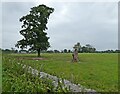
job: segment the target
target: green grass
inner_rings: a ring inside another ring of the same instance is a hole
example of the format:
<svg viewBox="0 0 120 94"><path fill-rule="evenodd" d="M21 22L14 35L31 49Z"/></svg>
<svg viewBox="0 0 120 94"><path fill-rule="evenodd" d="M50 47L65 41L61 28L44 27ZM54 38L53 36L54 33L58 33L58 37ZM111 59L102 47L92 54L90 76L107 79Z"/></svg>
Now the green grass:
<svg viewBox="0 0 120 94"><path fill-rule="evenodd" d="M0 94L2 91L2 52L0 50Z"/></svg>
<svg viewBox="0 0 120 94"><path fill-rule="evenodd" d="M55 92L61 92L65 93L66 92L70 92L69 89L70 88L63 88L61 87L65 85L59 81L59 83L57 87L53 87L55 86L53 85L51 80L46 78L43 79L38 77L40 77L40 75L36 76L38 75L35 76L30 73L28 73L28 69L27 67L23 69L23 65L17 64L15 59L10 57L8 56L10 55L5 55L3 58L2 76L3 79L2 80L3 85L2 88L2 93L13 92L24 92L28 94L31 94L33 92L48 93Z"/></svg>
<svg viewBox="0 0 120 94"><path fill-rule="evenodd" d="M9 55L9 58L14 58L16 62L25 63L23 64L29 65L39 70L41 69L41 65L43 66L42 69L42 71L46 72L53 75L67 79L73 82L73 83L80 84L86 87L86 88L90 88L100 92L117 92L118 90L118 54L111 54L103 53L105 54L99 53L91 53L85 54L87 53L81 53L83 54L79 54L79 56L80 62L76 63L73 63L71 62L72 56L71 54L42 54L42 58L43 56L44 60L28 60L31 58L37 56L34 54L13 54ZM17 57L22 58L24 57L26 59L21 60Z"/></svg>

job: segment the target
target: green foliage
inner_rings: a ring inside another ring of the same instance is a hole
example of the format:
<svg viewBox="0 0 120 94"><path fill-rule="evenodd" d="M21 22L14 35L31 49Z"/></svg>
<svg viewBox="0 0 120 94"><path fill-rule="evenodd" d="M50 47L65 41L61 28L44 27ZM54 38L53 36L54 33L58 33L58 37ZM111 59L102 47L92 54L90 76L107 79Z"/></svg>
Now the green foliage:
<svg viewBox="0 0 120 94"><path fill-rule="evenodd" d="M31 48L28 50L37 50L39 54L41 50L47 50L47 49L50 45L48 41L49 37L47 37L47 33L45 32L44 31L48 29L46 25L48 21L50 14L53 13L54 9L52 8L50 8L45 5L39 5L39 6L31 8L31 9L30 13L25 16L24 15L21 19L20 17L20 22L23 22L22 28L23 28L20 32L20 34L24 36L25 37L21 40L17 42L16 47L18 47L19 49L19 47L23 49L23 48L27 48L28 45Z"/></svg>
<svg viewBox="0 0 120 94"><path fill-rule="evenodd" d="M79 42L76 44L75 44L73 48L74 48L75 50L76 48L79 53L81 49L81 46Z"/></svg>
<svg viewBox="0 0 120 94"><path fill-rule="evenodd" d="M64 53L67 53L67 49L64 49Z"/></svg>
<svg viewBox="0 0 120 94"><path fill-rule="evenodd" d="M82 52L83 54L83 52L88 53L95 53L96 52L96 48L95 48L89 44L84 45L86 46L81 46L79 42L76 44L75 44L73 48L76 49L77 49L78 52Z"/></svg>
<svg viewBox="0 0 120 94"><path fill-rule="evenodd" d="M27 68L27 67L24 69L22 68L23 66L16 64L19 62L16 62L16 59L10 57L9 59L8 55L5 56L3 56L3 65L2 72L3 70L2 76L3 80L2 78L3 83L2 81L3 85L2 83L2 92L25 92L29 94L33 92L38 92L42 93L43 91L43 93L47 92L45 93L56 92L66 92L69 90L67 89L60 88L61 86L62 85L58 85L58 86L59 87L55 88L51 80L47 79L48 78L40 79L38 74L38 76L33 75L30 73L28 73ZM22 62L21 60L19 63Z"/></svg>
<svg viewBox="0 0 120 94"><path fill-rule="evenodd" d="M96 51L96 49L92 46L89 44L85 44L87 45L82 47L82 52L88 52L92 53Z"/></svg>
<svg viewBox="0 0 120 94"><path fill-rule="evenodd" d="M8 57L15 58L16 58L16 62L18 61L17 57L21 58L24 57L24 58L21 63L32 66L32 67L38 69L36 70L40 70L40 67L43 63L44 65L44 67L42 71L43 71L50 74L55 75L59 77L63 77L65 79L72 81L73 83L80 84L86 87L86 88L90 88L96 90L100 92L117 92L118 90L118 54L114 53L113 54L101 53L83 53L79 54L79 56L80 62L76 63L72 63L71 61L72 59L72 55L70 54L65 54L61 53L57 54L51 53L53 54L44 54L43 56L44 60L28 60L33 57L35 57L35 54L27 54L29 55L23 54L17 54L11 55Z"/></svg>

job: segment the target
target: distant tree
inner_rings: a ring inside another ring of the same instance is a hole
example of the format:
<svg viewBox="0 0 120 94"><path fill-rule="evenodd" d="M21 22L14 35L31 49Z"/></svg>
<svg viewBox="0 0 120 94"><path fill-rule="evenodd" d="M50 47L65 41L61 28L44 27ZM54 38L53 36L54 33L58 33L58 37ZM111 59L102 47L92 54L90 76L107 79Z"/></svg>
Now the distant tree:
<svg viewBox="0 0 120 94"><path fill-rule="evenodd" d="M26 50L20 50L19 53L28 53L28 51Z"/></svg>
<svg viewBox="0 0 120 94"><path fill-rule="evenodd" d="M13 52L9 49L5 49L5 51L3 48L2 52L6 53L10 53Z"/></svg>
<svg viewBox="0 0 120 94"><path fill-rule="evenodd" d="M96 52L96 48L93 47L91 52L94 52L92 53Z"/></svg>
<svg viewBox="0 0 120 94"><path fill-rule="evenodd" d="M11 50L12 53L18 53L18 49L17 51L16 49L12 47Z"/></svg>
<svg viewBox="0 0 120 94"><path fill-rule="evenodd" d="M92 45L88 44L86 44L86 46L87 52L88 52L92 53L96 51L96 50Z"/></svg>
<svg viewBox="0 0 120 94"><path fill-rule="evenodd" d="M87 47L83 46L81 49L83 50L80 52L87 52Z"/></svg>
<svg viewBox="0 0 120 94"><path fill-rule="evenodd" d="M81 50L81 46L79 42L77 44L78 48L78 52L82 51Z"/></svg>
<svg viewBox="0 0 120 94"><path fill-rule="evenodd" d="M47 53L53 53L55 51L51 50L48 50Z"/></svg>
<svg viewBox="0 0 120 94"><path fill-rule="evenodd" d="M60 51L58 50L54 50L55 53L60 53Z"/></svg>
<svg viewBox="0 0 120 94"><path fill-rule="evenodd" d="M14 50L14 53L18 53L18 50Z"/></svg>
<svg viewBox="0 0 120 94"><path fill-rule="evenodd" d="M62 51L61 49L61 53L64 53L63 49Z"/></svg>
<svg viewBox="0 0 120 94"><path fill-rule="evenodd" d="M23 48L27 48L28 45L30 49L28 50L36 50L38 53L38 57L40 56L40 52L43 50L48 50L46 49L50 47L50 45L48 41L49 37L47 37L47 33L45 32L44 31L48 29L46 25L48 21L50 14L53 13L54 9L46 6L47 5L39 5L39 6L31 8L31 9L30 13L25 16L24 15L21 19L20 17L20 22L23 22L22 28L23 28L20 32L20 34L24 36L25 37L21 40L17 42L16 47L23 49Z"/></svg>
<svg viewBox="0 0 120 94"><path fill-rule="evenodd" d="M120 53L120 50L115 50L115 53Z"/></svg>
<svg viewBox="0 0 120 94"><path fill-rule="evenodd" d="M67 49L64 49L64 53L67 53Z"/></svg>
<svg viewBox="0 0 120 94"><path fill-rule="evenodd" d="M114 51L112 50L108 50L104 51L104 53L114 53Z"/></svg>
<svg viewBox="0 0 120 94"><path fill-rule="evenodd" d="M88 48L92 48L93 47L89 44L86 44L87 49Z"/></svg>
<svg viewBox="0 0 120 94"><path fill-rule="evenodd" d="M76 44L75 44L73 48L76 49L77 49L78 52L82 51L81 50L81 46L79 42Z"/></svg>
<svg viewBox="0 0 120 94"><path fill-rule="evenodd" d="M96 52L96 48L95 48L89 44L84 45L86 46L81 47L81 52L89 53L93 53Z"/></svg>
<svg viewBox="0 0 120 94"><path fill-rule="evenodd" d="M68 50L68 53L71 53L71 50Z"/></svg>

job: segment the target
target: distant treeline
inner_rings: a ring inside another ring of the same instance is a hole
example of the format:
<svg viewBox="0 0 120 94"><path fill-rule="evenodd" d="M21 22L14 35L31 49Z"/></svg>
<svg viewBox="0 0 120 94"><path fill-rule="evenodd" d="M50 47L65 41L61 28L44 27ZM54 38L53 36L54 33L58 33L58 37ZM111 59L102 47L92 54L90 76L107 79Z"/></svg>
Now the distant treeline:
<svg viewBox="0 0 120 94"><path fill-rule="evenodd" d="M85 48L82 49L82 47L80 51L77 52L80 53L120 53L120 50L111 50L99 51L95 51L97 50L93 49L89 48L91 49ZM0 49L0 51L2 51L4 53L37 53L37 51L21 50L11 49ZM45 50L40 52L45 53L73 53L73 50L67 49L62 49L64 50L59 51L61 50L49 50L45 51Z"/></svg>
<svg viewBox="0 0 120 94"><path fill-rule="evenodd" d="M111 50L99 51L84 51L80 50L82 51L78 51L78 53L120 53L120 50ZM74 53L72 52L74 51L65 49L61 51L57 50L49 50L45 52L49 53Z"/></svg>

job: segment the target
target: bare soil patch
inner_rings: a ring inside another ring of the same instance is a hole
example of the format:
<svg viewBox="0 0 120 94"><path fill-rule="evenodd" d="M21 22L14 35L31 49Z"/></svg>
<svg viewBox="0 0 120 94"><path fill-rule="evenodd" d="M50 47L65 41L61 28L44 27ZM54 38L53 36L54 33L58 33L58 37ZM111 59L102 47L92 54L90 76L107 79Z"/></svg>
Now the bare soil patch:
<svg viewBox="0 0 120 94"><path fill-rule="evenodd" d="M24 57L20 57L17 59L22 60L46 60L46 58L38 57L33 57L35 58L30 57L32 58Z"/></svg>

